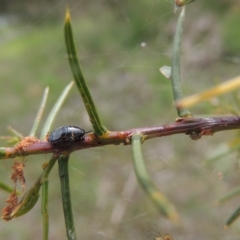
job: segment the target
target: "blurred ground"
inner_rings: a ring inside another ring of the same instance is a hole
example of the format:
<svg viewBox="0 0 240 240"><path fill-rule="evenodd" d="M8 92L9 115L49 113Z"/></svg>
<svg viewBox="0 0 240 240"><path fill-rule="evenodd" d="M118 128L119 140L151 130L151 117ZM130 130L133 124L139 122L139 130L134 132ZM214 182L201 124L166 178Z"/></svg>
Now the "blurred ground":
<svg viewBox="0 0 240 240"><path fill-rule="evenodd" d="M45 87L51 87L45 117L63 89L72 79L66 56L63 33L64 12L67 3L71 11L76 43L79 51L83 70L104 123L111 130L120 130L146 126L156 126L174 121L177 116L173 104L170 82L162 77L159 72L159 67L170 64L171 54L171 46L178 12L174 15L174 5L169 1L158 0L116 1L52 1L44 6L37 2L24 1L21 5L6 5L0 19L0 94L1 98L0 135L8 135L7 126L12 126L27 136L33 122ZM136 239L141 240L150 239L168 233L172 235L174 240L193 240L214 239L235 240L240 239L239 220L229 230L222 230L226 220L239 205L239 197L221 206L213 205L216 200L239 185L239 160L236 151L210 166L206 162L206 157L215 149L236 136L236 132L231 131L194 141L183 135L178 135L146 141L143 146L148 170L156 184L176 206L182 219L181 225L177 226L161 216L150 202L137 182L133 173L130 147L120 146L109 146L74 153L70 162L70 169L74 215L78 239ZM238 1L205 1L192 2L187 8L182 53L182 76L184 93L188 95L205 89L239 74L240 37ZM2 221L0 225L0 238L12 240L25 239L42 239L41 205L40 201L29 214L9 222ZM50 195L49 199L50 221L50 239L65 239L65 233L58 175L56 166L50 177ZM90 131L91 126L76 89L73 89L54 126L76 125ZM210 102L200 104L192 109L193 114L211 116L228 113L230 108L238 111L238 91ZM41 166L51 156L28 156L26 171L27 187L31 187L41 172ZM1 181L11 184L9 177L13 160L4 160L0 166ZM2 192L0 198L0 205L4 207L7 194ZM7 146L2 140L1 146Z"/></svg>

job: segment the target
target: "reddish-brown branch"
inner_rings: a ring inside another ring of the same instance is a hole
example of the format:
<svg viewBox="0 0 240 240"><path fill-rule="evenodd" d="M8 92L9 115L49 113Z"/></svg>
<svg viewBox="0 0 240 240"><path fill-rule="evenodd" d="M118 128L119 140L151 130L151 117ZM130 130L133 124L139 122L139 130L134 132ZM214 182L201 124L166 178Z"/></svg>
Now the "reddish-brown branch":
<svg viewBox="0 0 240 240"><path fill-rule="evenodd" d="M240 129L240 117L234 116L229 117L209 118L185 118L177 119L175 123L164 125L157 127L136 128L124 131L120 131L108 132L105 137L98 138L92 133L86 135L85 140L80 142L64 143L54 146L45 140L34 142L28 146L20 149L16 148L0 148L0 159L13 158L19 156L24 156L36 154L52 153L59 154L59 153L64 154L64 153L68 154L74 151L89 148L113 144L122 144L127 145L131 143L130 138L133 133L139 132L146 136L145 140L146 139L171 135L176 134L184 133L190 136L194 140L200 139L202 135L212 135L216 132L225 130Z"/></svg>

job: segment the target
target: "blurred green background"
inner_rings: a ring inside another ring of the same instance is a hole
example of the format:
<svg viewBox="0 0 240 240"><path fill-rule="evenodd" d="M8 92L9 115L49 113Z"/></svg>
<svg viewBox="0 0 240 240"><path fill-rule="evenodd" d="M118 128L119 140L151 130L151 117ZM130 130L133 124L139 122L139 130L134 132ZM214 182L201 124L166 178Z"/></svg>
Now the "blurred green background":
<svg viewBox="0 0 240 240"><path fill-rule="evenodd" d="M50 86L50 93L44 117L45 118L62 90L72 79L64 45L63 27L66 5L70 8L75 36L82 68L104 124L111 130L121 130L139 127L156 126L173 122L177 116L174 108L170 82L160 75L159 67L170 64L172 42L179 10L174 14L173 0L156 0L122 1L118 0L78 1L17 1L11 2L0 0L0 94L1 98L0 135L9 135L6 127L11 126L27 136L34 120L45 87ZM239 197L221 206L213 205L216 200L240 184L238 152L233 152L224 158L209 165L206 160L212 152L237 136L238 131L230 131L216 134L212 137L205 137L198 141L193 141L184 135L177 135L146 141L143 146L148 171L156 184L176 206L181 217L181 225L177 226L159 214L136 181L133 171L130 146L109 146L75 152L70 161L71 187L75 222L78 239L136 239L140 240L151 239L168 233L172 235L174 240L191 240L216 239L233 240L240 239L240 220L227 230L222 230L226 220L239 205ZM199 0L187 6L187 13L183 35L182 58L182 77L183 89L186 96L206 89L228 79L239 75L240 53L240 3L236 0ZM41 205L39 201L32 211L26 215L8 222L2 221L0 225L0 239L42 239ZM66 239L61 200L57 165L50 176L50 195L49 199L50 221L50 239ZM53 127L65 125L76 125L91 131L91 126L77 90L73 88ZM214 116L239 111L239 93L235 92L198 105L191 110L195 116ZM42 164L49 159L50 155L28 156L25 171L27 188L31 187L41 172ZM0 169L1 181L11 185L10 177L13 160L3 160ZM0 203L3 209L8 195L4 191L0 195ZM5 142L1 140L1 146L6 146Z"/></svg>

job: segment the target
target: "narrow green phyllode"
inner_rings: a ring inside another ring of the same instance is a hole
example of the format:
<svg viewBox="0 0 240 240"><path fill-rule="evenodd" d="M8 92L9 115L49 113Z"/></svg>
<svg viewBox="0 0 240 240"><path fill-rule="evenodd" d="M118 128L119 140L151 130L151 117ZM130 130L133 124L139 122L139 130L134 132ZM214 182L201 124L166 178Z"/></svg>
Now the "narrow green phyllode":
<svg viewBox="0 0 240 240"><path fill-rule="evenodd" d="M171 79L172 87L175 103L181 99L183 98L182 90L181 86L180 67L180 59L181 49L182 33L183 25L185 14L185 8L183 8L179 16L177 23L176 31L174 39L173 48L172 58L171 75ZM177 106L177 109L179 117L185 117L192 116L192 114L185 108L178 108Z"/></svg>
<svg viewBox="0 0 240 240"><path fill-rule="evenodd" d="M226 202L227 201L228 201L237 196L240 195L240 187L239 187L235 189L219 199L216 203L217 204L221 204Z"/></svg>
<svg viewBox="0 0 240 240"><path fill-rule="evenodd" d="M69 162L69 156L61 155L58 160L59 168L59 174L61 185L61 190L62 198L63 208L65 223L66 231L68 240L76 240L76 233L74 223L72 208L71 201L70 187L69 178L68 164Z"/></svg>
<svg viewBox="0 0 240 240"><path fill-rule="evenodd" d="M142 153L142 147L141 149L142 142L144 139L143 135L141 133L137 133L132 136L132 146L133 160L135 172L139 182L142 186L148 196L163 215L175 222L179 221L179 217L176 211L174 206L169 202L165 195L162 194L154 185L150 178L145 165Z"/></svg>
<svg viewBox="0 0 240 240"><path fill-rule="evenodd" d="M49 91L49 87L47 87L44 92L42 100L36 117L34 123L30 132L29 136L35 136L36 133L40 122L42 117L43 113L46 103L48 96Z"/></svg>
<svg viewBox="0 0 240 240"><path fill-rule="evenodd" d="M227 221L226 226L225 224L225 228L228 228L233 222L239 218L240 214L240 207L238 207L235 211L230 217Z"/></svg>
<svg viewBox="0 0 240 240"><path fill-rule="evenodd" d="M78 59L78 55L76 49L74 41L73 33L71 25L70 14L68 9L67 9L65 21L64 31L65 33L65 41L67 49L67 55L71 69L74 79L75 82L83 100L85 107L87 111L95 133L98 136L103 136L106 132L107 134L107 129L103 126L98 115L94 102L92 98L86 82L83 75Z"/></svg>
<svg viewBox="0 0 240 240"><path fill-rule="evenodd" d="M44 124L42 128L40 138L43 139L45 138L51 127L53 123L57 116L57 115L61 108L64 102L69 94L70 90L71 90L74 83L72 80L64 89L55 103Z"/></svg>

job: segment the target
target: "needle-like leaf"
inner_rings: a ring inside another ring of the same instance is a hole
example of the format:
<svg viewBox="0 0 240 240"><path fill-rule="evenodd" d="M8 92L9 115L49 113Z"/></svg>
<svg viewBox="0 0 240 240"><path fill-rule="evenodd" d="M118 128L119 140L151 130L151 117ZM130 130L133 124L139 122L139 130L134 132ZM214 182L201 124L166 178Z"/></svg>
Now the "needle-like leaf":
<svg viewBox="0 0 240 240"><path fill-rule="evenodd" d="M227 222L225 226L225 228L228 228L240 215L240 205L230 217L227 221Z"/></svg>
<svg viewBox="0 0 240 240"><path fill-rule="evenodd" d="M171 71L171 76L172 88L175 102L176 102L183 98L182 90L181 86L180 67L180 54L181 50L182 34L183 25L185 14L185 8L184 6L179 16L176 29L173 46L172 62ZM179 117L183 117L192 116L190 112L185 108L177 108L178 113Z"/></svg>
<svg viewBox="0 0 240 240"><path fill-rule="evenodd" d="M177 101L177 107L184 109L186 107L191 107L199 103L200 102L205 101L212 98L225 93L238 89L240 86L240 76L238 76L234 78L224 82L210 89L204 91L200 93L195 94L191 96L186 97Z"/></svg>
<svg viewBox="0 0 240 240"><path fill-rule="evenodd" d="M59 166L59 174L61 185L61 189L62 197L63 207L65 222L67 236L68 240L76 240L76 235L73 216L72 210L71 199L70 189L69 178L68 164L69 160L69 156L67 155L68 156L61 155L58 160Z"/></svg>
<svg viewBox="0 0 240 240"><path fill-rule="evenodd" d="M103 136L107 131L107 129L102 125L93 100L82 72L78 59L78 57L74 41L73 31L72 30L70 16L69 10L67 9L65 21L65 25L64 29L65 33L65 39L67 50L68 58L71 69L75 82L83 100L85 107L87 111L95 133L98 136Z"/></svg>
<svg viewBox="0 0 240 240"><path fill-rule="evenodd" d="M42 129L40 137L41 139L46 137L47 133L48 133L50 128L51 128L52 124L65 100L69 93L72 87L74 82L73 81L69 83L65 88L58 99L47 118Z"/></svg>
<svg viewBox="0 0 240 240"><path fill-rule="evenodd" d="M140 184L141 184L143 188L149 197L152 201L157 207L163 215L174 221L178 221L179 217L175 209L175 208L169 201L164 194L161 193L154 185L147 172L142 153L142 149L141 145L144 138L142 134L141 133L137 133L132 136L132 146L133 160L135 172Z"/></svg>
<svg viewBox="0 0 240 240"><path fill-rule="evenodd" d="M39 125L41 119L46 103L49 91L49 87L47 87L44 92L43 96L38 112L33 125L31 130L29 136L35 136L35 134Z"/></svg>

